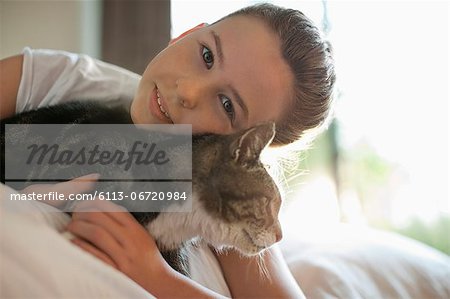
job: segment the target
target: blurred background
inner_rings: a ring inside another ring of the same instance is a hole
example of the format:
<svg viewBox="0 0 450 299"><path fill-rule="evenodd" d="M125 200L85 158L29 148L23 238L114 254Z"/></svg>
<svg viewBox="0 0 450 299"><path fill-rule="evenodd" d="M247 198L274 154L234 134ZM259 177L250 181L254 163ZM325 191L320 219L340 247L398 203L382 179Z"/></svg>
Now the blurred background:
<svg viewBox="0 0 450 299"><path fill-rule="evenodd" d="M306 150L298 154L300 163L286 174L286 198L282 218L285 225L318 234L338 223L366 226L392 231L414 238L450 254L449 139L449 6L447 1L265 1L300 10L312 19L334 46L338 77L335 119L328 129ZM60 49L89 55L124 67L141 74L150 59L165 47L170 39L203 22L211 23L223 16L241 7L262 1L96 1L20 1L0 0L0 58L20 53L24 47Z"/></svg>

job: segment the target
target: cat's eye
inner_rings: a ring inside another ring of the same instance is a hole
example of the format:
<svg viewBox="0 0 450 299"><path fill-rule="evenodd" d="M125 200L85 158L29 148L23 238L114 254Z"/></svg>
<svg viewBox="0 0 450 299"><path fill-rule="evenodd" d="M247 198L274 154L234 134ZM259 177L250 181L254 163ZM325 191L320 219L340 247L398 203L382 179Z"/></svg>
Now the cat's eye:
<svg viewBox="0 0 450 299"><path fill-rule="evenodd" d="M223 95L220 95L219 97L221 102L224 109L231 121L233 121L235 116L235 113L232 101L230 99Z"/></svg>
<svg viewBox="0 0 450 299"><path fill-rule="evenodd" d="M204 62L205 62L207 68L210 69L211 69L214 63L214 56L211 50L204 46L202 46L202 55L201 53Z"/></svg>

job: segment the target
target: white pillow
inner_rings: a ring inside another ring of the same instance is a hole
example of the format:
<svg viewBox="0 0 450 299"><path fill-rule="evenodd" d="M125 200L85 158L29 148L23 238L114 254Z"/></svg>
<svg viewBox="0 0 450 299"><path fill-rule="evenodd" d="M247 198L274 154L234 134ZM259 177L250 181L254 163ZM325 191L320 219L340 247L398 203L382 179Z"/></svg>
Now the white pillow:
<svg viewBox="0 0 450 299"><path fill-rule="evenodd" d="M446 298L450 298L450 257L430 247L410 239L395 234L373 230L368 228L357 228L341 224L308 236L292 229L285 232L284 238L280 246L292 272L307 298Z"/></svg>

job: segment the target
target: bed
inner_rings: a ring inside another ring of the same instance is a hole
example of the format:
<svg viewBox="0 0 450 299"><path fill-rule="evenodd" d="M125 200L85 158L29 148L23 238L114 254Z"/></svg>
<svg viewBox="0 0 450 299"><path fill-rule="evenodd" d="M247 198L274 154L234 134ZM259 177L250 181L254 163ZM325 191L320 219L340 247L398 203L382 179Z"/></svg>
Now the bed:
<svg viewBox="0 0 450 299"><path fill-rule="evenodd" d="M308 234L306 229L292 228L284 230L284 237L280 244L281 249L295 278L308 298L450 298L450 260L448 256L415 241L392 234L364 228L359 228L343 225L336 225L317 234ZM8 199L15 191L1 184L0 192L0 298L152 298L152 296L126 276L105 264L73 245L64 237L63 228L68 221L68 216L49 206L38 202L14 202ZM225 295L229 294L219 268L217 262L205 251L200 250L191 258L194 279L206 286Z"/></svg>

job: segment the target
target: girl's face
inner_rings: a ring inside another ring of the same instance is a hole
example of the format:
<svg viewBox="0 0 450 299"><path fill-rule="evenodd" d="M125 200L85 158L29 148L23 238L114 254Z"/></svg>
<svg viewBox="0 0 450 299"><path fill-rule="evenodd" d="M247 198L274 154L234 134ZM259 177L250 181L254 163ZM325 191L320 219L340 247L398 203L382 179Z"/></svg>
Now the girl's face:
<svg viewBox="0 0 450 299"><path fill-rule="evenodd" d="M131 107L131 115L135 124L192 124L192 133L209 133L228 134L267 121L278 121L288 108L292 97L293 75L287 64L282 58L279 39L261 20L251 17L237 16L226 19L207 27L202 28L190 34L171 45L157 55L146 68Z"/></svg>

